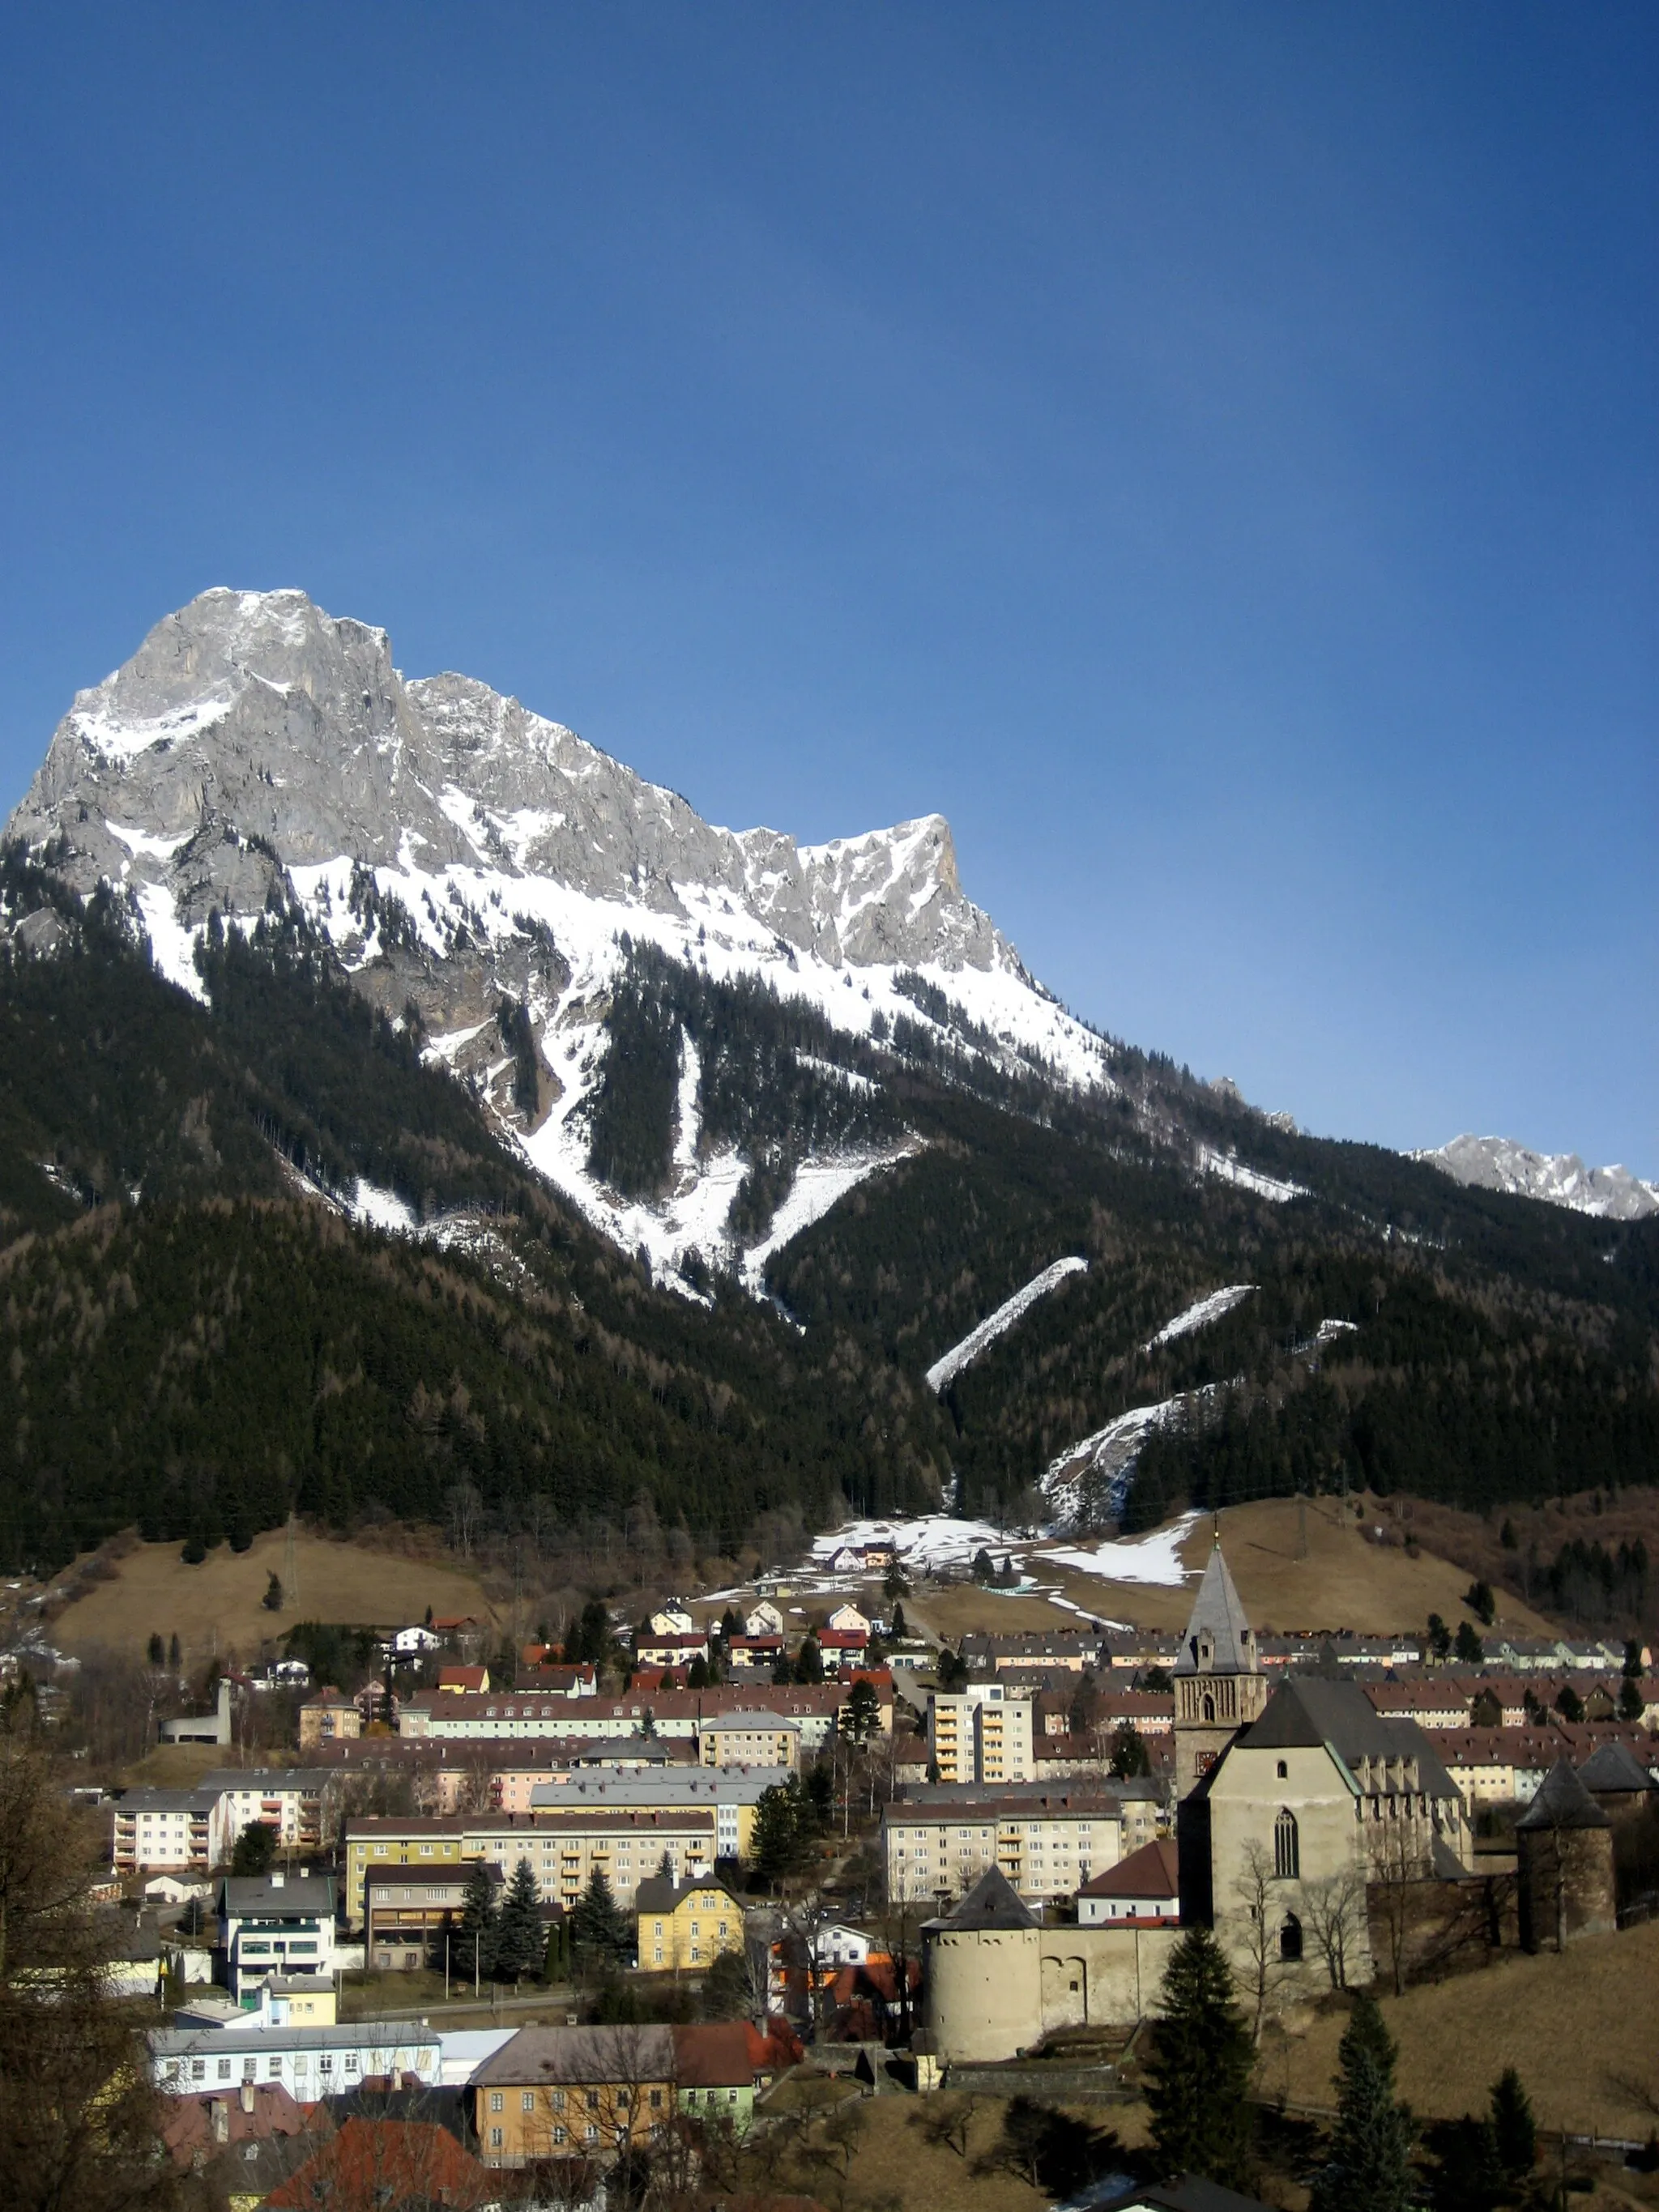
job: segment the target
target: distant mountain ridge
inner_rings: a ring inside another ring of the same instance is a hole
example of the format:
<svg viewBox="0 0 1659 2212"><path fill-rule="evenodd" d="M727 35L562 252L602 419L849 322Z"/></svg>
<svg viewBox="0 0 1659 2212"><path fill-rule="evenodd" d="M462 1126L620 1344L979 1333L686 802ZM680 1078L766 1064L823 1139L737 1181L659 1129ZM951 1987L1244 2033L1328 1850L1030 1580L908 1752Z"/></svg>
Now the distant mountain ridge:
<svg viewBox="0 0 1659 2212"><path fill-rule="evenodd" d="M1440 1148L1419 1152L1413 1157L1437 1166L1465 1185L1534 1198L1595 1217L1616 1220L1634 1220L1659 1212L1659 1184L1638 1179L1620 1165L1589 1169L1577 1154L1542 1155L1508 1139L1462 1134Z"/></svg>

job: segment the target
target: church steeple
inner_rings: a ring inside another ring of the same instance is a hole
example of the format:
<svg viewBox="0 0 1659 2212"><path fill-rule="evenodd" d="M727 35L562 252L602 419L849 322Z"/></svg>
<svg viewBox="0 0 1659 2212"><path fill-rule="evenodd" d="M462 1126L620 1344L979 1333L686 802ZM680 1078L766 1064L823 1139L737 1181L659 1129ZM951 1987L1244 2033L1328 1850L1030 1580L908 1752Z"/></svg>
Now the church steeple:
<svg viewBox="0 0 1659 2212"><path fill-rule="evenodd" d="M1237 1730L1259 1717L1266 1704L1267 1688L1256 1640L1224 1560L1218 1536L1197 1592L1176 1669L1176 1789L1183 1796L1212 1765Z"/></svg>

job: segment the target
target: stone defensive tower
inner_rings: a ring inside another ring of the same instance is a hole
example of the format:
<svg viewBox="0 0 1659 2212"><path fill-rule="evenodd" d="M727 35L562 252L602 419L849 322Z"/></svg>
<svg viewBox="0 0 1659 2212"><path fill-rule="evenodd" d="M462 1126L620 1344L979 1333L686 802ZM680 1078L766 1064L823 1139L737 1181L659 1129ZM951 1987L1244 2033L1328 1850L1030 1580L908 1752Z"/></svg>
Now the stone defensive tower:
<svg viewBox="0 0 1659 2212"><path fill-rule="evenodd" d="M1266 1705L1268 1686L1261 1668L1255 1634L1247 1619L1222 1553L1218 1535L1200 1585L1175 1671L1175 1786L1177 1798L1183 1797L1214 1763L1237 1731L1257 1719Z"/></svg>

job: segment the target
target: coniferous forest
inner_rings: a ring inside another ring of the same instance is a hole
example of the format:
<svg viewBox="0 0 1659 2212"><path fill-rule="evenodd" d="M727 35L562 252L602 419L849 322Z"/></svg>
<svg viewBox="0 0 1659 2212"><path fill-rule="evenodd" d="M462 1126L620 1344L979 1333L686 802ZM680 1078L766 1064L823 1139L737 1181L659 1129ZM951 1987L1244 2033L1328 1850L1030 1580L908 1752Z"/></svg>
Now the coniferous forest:
<svg viewBox="0 0 1659 2212"><path fill-rule="evenodd" d="M909 1139L910 1150L773 1256L760 1302L710 1261L702 1304L676 1295L599 1237L526 1165L467 1085L422 1061L418 1017L389 1023L279 902L249 934L211 927L199 962L205 1004L157 977L112 896L82 905L14 850L0 866L0 917L54 916L52 949L0 954L0 1565L47 1569L128 1523L150 1536L240 1543L294 1508L342 1527L369 1514L435 1518L458 1481L503 1510L533 1498L559 1520L621 1515L642 1493L664 1521L730 1549L763 1513L919 1510L952 1493L962 1510L1022 1510L1048 1463L1127 1408L1180 1398L1180 1415L1143 1447L1119 1507L1132 1528L1192 1503L1369 1485L1474 1506L1659 1480L1659 1221L1620 1224L1458 1186L1423 1162L1291 1133L1156 1056L1116 1048L1117 1090L1082 1100L1033 1060L992 1062L985 1039L937 988L913 978L917 1018L856 1040L764 983L719 982L644 945L629 947L589 1129L592 1166L624 1194L659 1189L672 1169L685 1043L696 1049L700 1140L749 1163L732 1227L754 1239L809 1155ZM1068 1254L1089 1261L934 1397L923 1371L1013 1291ZM522 1008L503 999L495 1018L522 1110L536 1097L535 1046ZM398 1197L426 1234L389 1238L349 1218L358 1179ZM1200 1144L1301 1188L1284 1204L1194 1170ZM1162 1343L1158 1333L1191 1302L1229 1283L1255 1286L1223 1319Z"/></svg>

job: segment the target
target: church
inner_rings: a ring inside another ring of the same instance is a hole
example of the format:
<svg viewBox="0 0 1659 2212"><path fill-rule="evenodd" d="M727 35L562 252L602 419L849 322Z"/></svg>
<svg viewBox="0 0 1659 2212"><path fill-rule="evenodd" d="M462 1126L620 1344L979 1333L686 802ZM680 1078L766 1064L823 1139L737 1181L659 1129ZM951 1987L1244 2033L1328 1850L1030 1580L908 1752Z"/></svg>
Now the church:
<svg viewBox="0 0 1659 2212"><path fill-rule="evenodd" d="M1462 1796L1417 1723L1379 1717L1356 1683L1302 1673L1272 1685L1218 1541L1201 1578L1175 1674L1179 1927L1039 1922L993 1868L957 1908L924 1928L927 2048L939 2062L1013 2057L1061 2027L1131 2023L1153 2008L1178 1929L1212 1927L1245 1986L1283 1996L1329 1985L1334 1963L1347 1986L1363 1986L1375 1977L1366 1902L1368 1883L1400 1895L1410 1883L1462 1875L1473 1867L1473 1836Z"/></svg>

